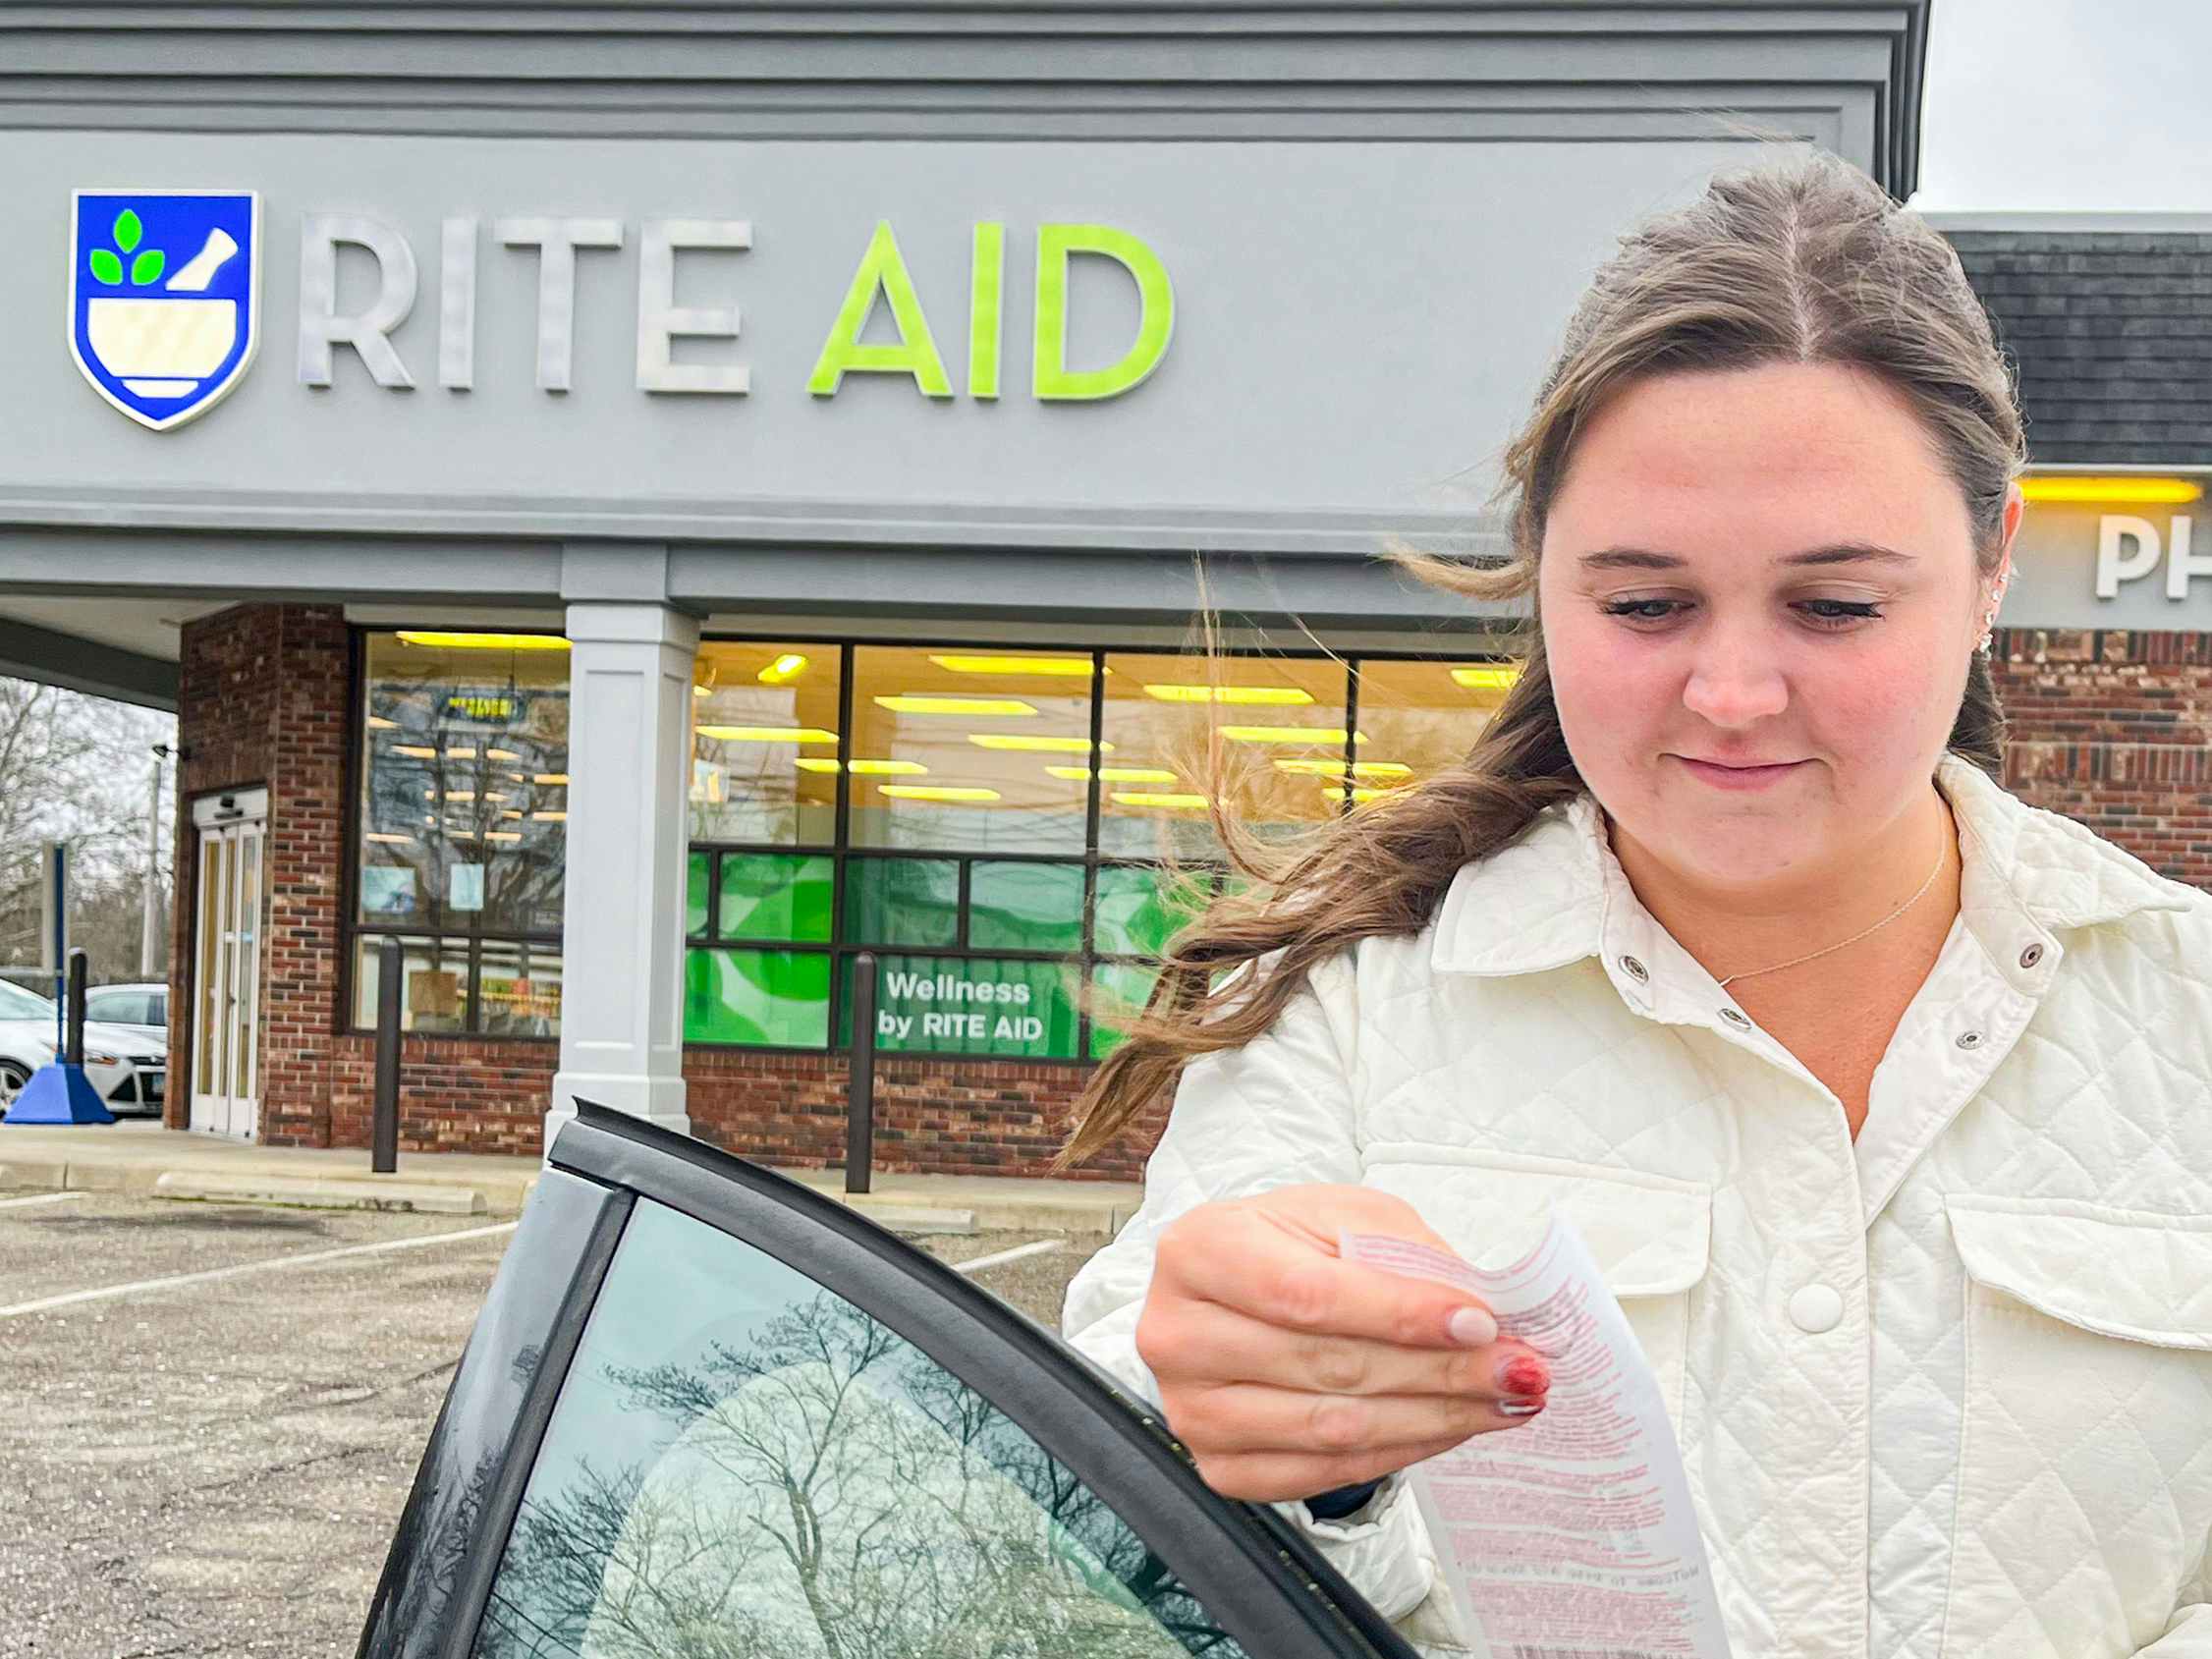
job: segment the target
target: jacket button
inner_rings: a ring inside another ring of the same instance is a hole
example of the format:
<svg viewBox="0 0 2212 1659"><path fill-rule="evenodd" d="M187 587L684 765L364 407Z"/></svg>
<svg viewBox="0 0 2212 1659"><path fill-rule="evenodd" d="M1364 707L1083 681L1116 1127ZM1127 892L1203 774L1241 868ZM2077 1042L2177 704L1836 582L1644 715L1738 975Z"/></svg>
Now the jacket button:
<svg viewBox="0 0 2212 1659"><path fill-rule="evenodd" d="M1812 1284L1801 1288L1792 1298L1789 1310L1792 1321L1807 1334L1819 1334L1832 1328L1840 1321L1844 1308L1843 1297L1836 1291L1825 1284Z"/></svg>
<svg viewBox="0 0 2212 1659"><path fill-rule="evenodd" d="M1955 1040L1958 1048L1969 1050L1979 1046L1983 1039L1982 1034L1978 1031L1971 1030L1961 1033Z"/></svg>
<svg viewBox="0 0 2212 1659"><path fill-rule="evenodd" d="M1619 959L1622 968L1640 983L1648 980L1648 971L1639 960L1630 955L1625 955Z"/></svg>
<svg viewBox="0 0 2212 1659"><path fill-rule="evenodd" d="M1743 1028L1750 1028L1753 1023L1749 1018L1733 1007L1723 1007L1719 1012L1720 1018L1734 1025Z"/></svg>
<svg viewBox="0 0 2212 1659"><path fill-rule="evenodd" d="M2018 959L2019 965L2022 968L2032 968L2044 956L2044 946L2040 943L2032 943L2023 950Z"/></svg>

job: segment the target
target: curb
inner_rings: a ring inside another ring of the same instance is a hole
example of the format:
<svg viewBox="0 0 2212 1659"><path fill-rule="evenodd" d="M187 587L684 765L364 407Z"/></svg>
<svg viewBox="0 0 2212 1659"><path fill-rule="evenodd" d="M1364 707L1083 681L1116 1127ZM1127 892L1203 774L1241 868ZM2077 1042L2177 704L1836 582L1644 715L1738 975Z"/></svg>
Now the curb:
<svg viewBox="0 0 2212 1659"><path fill-rule="evenodd" d="M315 1208L354 1209L479 1216L490 1212L485 1193L473 1188L355 1179L304 1178L173 1170L160 1174L150 1185L153 1197L182 1200L256 1203Z"/></svg>

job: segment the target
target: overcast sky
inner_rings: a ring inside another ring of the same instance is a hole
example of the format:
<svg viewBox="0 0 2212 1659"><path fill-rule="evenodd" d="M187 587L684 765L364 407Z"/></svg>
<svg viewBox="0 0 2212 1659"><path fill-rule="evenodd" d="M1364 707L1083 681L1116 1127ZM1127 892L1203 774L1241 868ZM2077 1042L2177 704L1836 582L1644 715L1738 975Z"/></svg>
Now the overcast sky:
<svg viewBox="0 0 2212 1659"><path fill-rule="evenodd" d="M2212 211L2212 0L1932 0L1919 191L1908 205L1927 210L2134 210Z"/></svg>

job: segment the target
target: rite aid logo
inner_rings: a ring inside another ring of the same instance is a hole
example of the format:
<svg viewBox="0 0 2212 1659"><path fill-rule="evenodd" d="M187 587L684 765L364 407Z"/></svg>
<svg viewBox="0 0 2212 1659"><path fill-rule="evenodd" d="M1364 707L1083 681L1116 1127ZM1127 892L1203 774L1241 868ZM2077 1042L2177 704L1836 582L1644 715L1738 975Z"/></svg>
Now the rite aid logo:
<svg viewBox="0 0 2212 1659"><path fill-rule="evenodd" d="M164 193L130 191L76 191L73 197L70 303L72 352L80 368L103 399L154 431L175 427L209 410L246 373L257 344L260 214L258 193Z"/></svg>

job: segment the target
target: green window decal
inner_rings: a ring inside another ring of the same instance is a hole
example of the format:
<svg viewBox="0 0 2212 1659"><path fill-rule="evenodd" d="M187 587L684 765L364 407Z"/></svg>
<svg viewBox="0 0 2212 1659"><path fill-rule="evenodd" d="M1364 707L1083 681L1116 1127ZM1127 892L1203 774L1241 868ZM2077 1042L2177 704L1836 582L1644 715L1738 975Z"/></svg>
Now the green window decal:
<svg viewBox="0 0 2212 1659"><path fill-rule="evenodd" d="M693 947L687 951L685 1036L688 1041L766 1046L822 1047L827 1037L830 958L824 953Z"/></svg>
<svg viewBox="0 0 2212 1659"><path fill-rule="evenodd" d="M721 857L718 930L720 937L827 943L831 927L832 859L828 855L726 854Z"/></svg>
<svg viewBox="0 0 2212 1659"><path fill-rule="evenodd" d="M878 959L876 1026L878 1051L975 1055L1013 1058L1075 1059L1078 1013L1068 983L1073 965L1055 961L883 956ZM839 968L844 991L838 1040L842 1047L851 1040L853 962L848 958Z"/></svg>
<svg viewBox="0 0 2212 1659"><path fill-rule="evenodd" d="M970 866L969 947L978 950L1047 951L1074 954L1080 950L1083 872L1081 865L979 860Z"/></svg>

